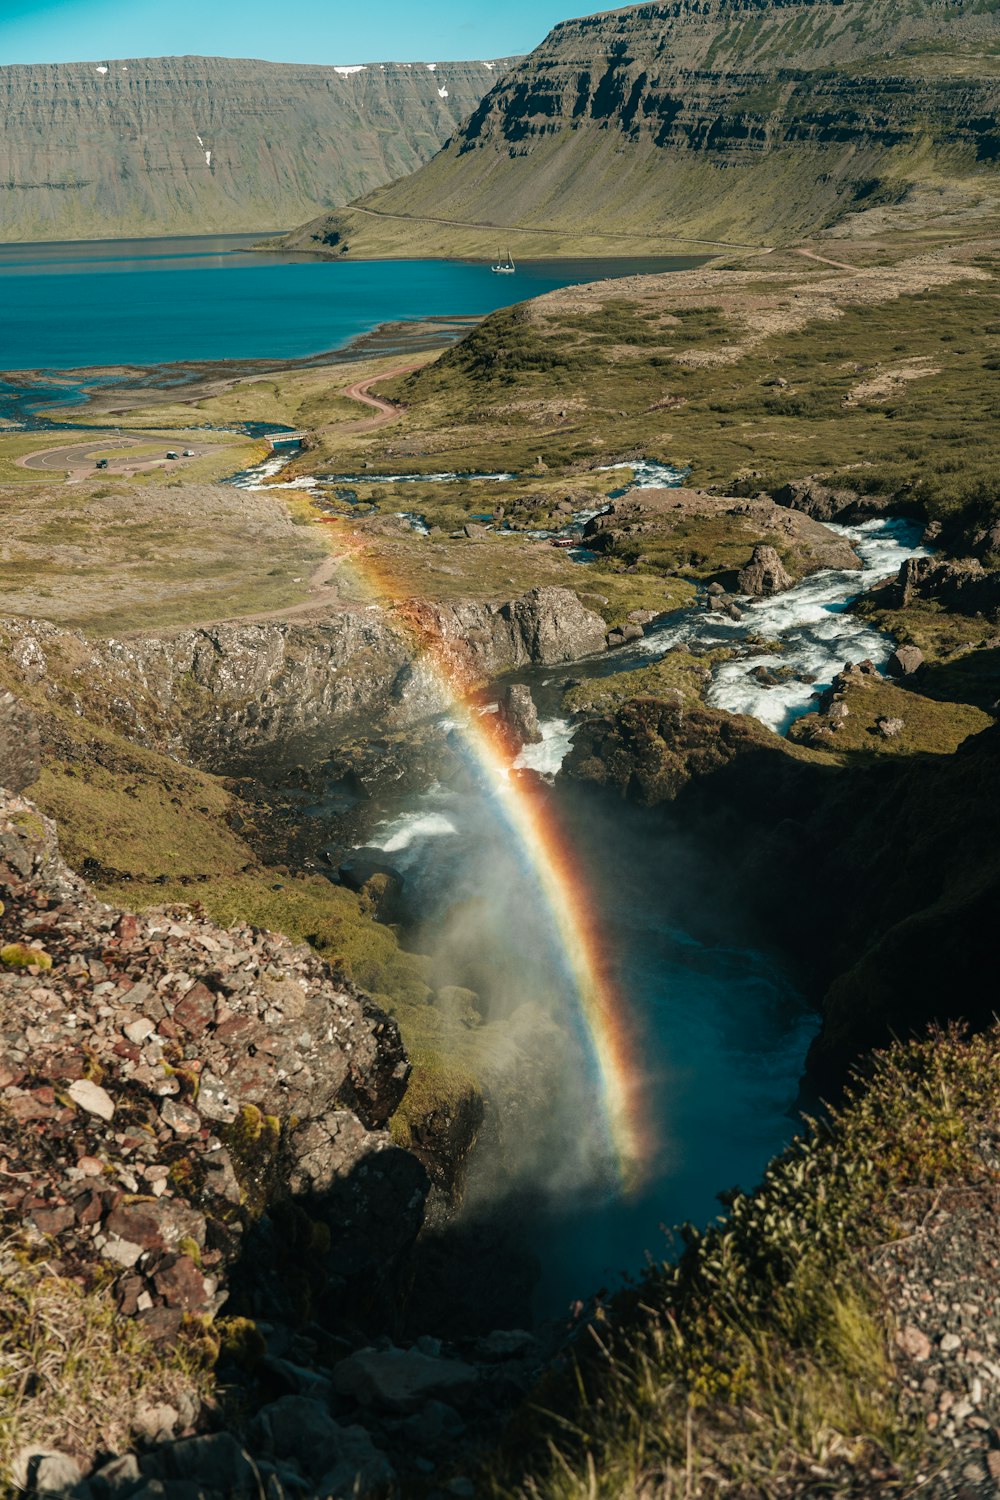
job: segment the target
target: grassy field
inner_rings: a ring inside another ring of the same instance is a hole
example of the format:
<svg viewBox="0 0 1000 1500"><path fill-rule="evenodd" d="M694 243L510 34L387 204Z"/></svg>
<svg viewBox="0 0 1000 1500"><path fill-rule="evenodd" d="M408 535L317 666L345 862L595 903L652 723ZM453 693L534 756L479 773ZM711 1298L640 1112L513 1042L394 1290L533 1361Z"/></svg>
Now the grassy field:
<svg viewBox="0 0 1000 1500"><path fill-rule="evenodd" d="M125 449L115 444L114 436L87 432L75 438L72 432L49 431L26 433L0 430L0 486L49 485L82 473L83 484L142 484L157 480L188 483L211 482L225 477L257 460L261 450L252 440L233 433L213 433L207 441L205 432L187 430L179 441L177 432L163 427L151 431L148 422L137 424L136 444ZM45 470L26 467L17 461L54 449L82 447L88 450L79 460L60 469ZM180 461L170 479L162 462L167 449L194 446L195 451L204 450L198 458ZM116 464L139 465L149 460L147 472L125 475L116 471ZM111 468L97 475L94 468L99 458L108 458Z"/></svg>
<svg viewBox="0 0 1000 1500"><path fill-rule="evenodd" d="M871 492L912 491L913 509L935 516L952 515L979 499L995 468L1000 444L991 364L1000 360L1000 306L996 251L988 246L881 266L873 255L855 271L780 258L773 271L702 272L567 291L496 315L427 369L386 388L409 404L399 435L421 439L436 465L461 462L528 471L541 460L549 469L574 472L633 450L691 469L691 482L739 492L768 488L807 474L824 474ZM375 439L352 450L374 463L390 456Z"/></svg>
<svg viewBox="0 0 1000 1500"><path fill-rule="evenodd" d="M309 578L326 552L325 539L317 530L298 524L280 499L179 479L141 486L122 480L103 480L85 487L47 484L1 491L0 585L5 613L42 617L102 634L168 627L295 606L309 598Z"/></svg>
<svg viewBox="0 0 1000 1500"><path fill-rule="evenodd" d="M416 364L431 358L431 354L415 352L411 355L382 357L240 377L210 377L193 382L185 399L178 399L175 393L134 393L124 405L120 389L110 396L95 395L81 420L111 420L128 432L154 429L167 433L190 432L191 437L205 442L207 434L199 429L205 422L218 430L252 421L310 430L363 421L372 415L370 408L343 395L345 388L357 381L398 367ZM213 442L221 435L214 431L210 435Z"/></svg>
<svg viewBox="0 0 1000 1500"><path fill-rule="evenodd" d="M55 476L25 468L17 464L16 460L54 446L59 439L50 433L40 434L23 434L19 432L0 431L0 484L7 485L40 484L51 483Z"/></svg>
<svg viewBox="0 0 1000 1500"><path fill-rule="evenodd" d="M842 758L875 757L921 754L951 755L970 735L979 733L994 722L993 716L971 703L930 697L920 690L922 685L898 685L879 677L861 679L843 695L849 714L824 744ZM814 720L808 717L797 721L790 732L791 741L808 744ZM902 727L890 737L885 737L877 727L881 719L898 719Z"/></svg>
<svg viewBox="0 0 1000 1500"><path fill-rule="evenodd" d="M368 597L384 603L415 598L454 603L470 599L505 601L540 585L571 588L587 607L602 615L610 626L621 622L632 609L652 609L660 613L680 606L694 596L691 584L679 578L667 579L651 573L630 576L622 567L577 564L547 542L494 534L465 538L420 538L403 530L359 525L354 530L366 538L355 576L364 580Z"/></svg>
<svg viewBox="0 0 1000 1500"><path fill-rule="evenodd" d="M827 242L673 274L574 287L492 315L456 346L415 373L374 387L405 407L398 421L371 431L335 419L318 427L316 446L293 462L282 478L327 472L363 473L356 496L381 514L417 510L439 532L429 545L366 521L359 528L376 530L379 567L397 593L449 597L518 589L545 578L612 601L624 586L631 607L670 607L695 580L742 566L752 544L728 517L686 517L622 544L586 575L523 540L454 534L490 516L524 529L564 525L559 502L593 506L624 477L629 457L645 455L689 470L688 484L745 497L809 475L890 501L957 534L1000 513L993 476L1000 462L994 364L1000 364L999 256L993 241L938 247L851 242L834 248ZM506 483L390 484L378 476L402 471L510 471L519 477ZM617 458L624 466L620 477L595 471Z"/></svg>
<svg viewBox="0 0 1000 1500"><path fill-rule="evenodd" d="M203 393L188 401L151 402L131 408L116 408L114 420L126 431L146 431L152 423L165 432L190 432L202 423L210 423L214 429L249 422L259 422L305 428L336 420L364 416L363 408L338 396L332 369L325 369L289 372L276 376L260 376L238 381L229 388L212 389L212 382ZM198 432L197 436L204 441L205 434Z"/></svg>

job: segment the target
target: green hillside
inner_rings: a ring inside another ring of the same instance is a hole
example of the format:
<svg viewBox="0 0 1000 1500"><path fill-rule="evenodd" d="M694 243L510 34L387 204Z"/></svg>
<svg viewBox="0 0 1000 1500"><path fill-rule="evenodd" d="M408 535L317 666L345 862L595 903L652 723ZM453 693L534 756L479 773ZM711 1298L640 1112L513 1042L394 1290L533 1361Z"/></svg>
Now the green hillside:
<svg viewBox="0 0 1000 1500"><path fill-rule="evenodd" d="M997 215L997 158L1000 153L1000 29L997 0L717 0L643 5L563 23L491 90L454 138L421 170L295 232L291 242L337 255L492 253L499 228L521 257L591 248L607 253L662 250L664 243L694 239L755 246L818 232L862 214L896 215L905 224L917 197L921 222L958 214Z"/></svg>

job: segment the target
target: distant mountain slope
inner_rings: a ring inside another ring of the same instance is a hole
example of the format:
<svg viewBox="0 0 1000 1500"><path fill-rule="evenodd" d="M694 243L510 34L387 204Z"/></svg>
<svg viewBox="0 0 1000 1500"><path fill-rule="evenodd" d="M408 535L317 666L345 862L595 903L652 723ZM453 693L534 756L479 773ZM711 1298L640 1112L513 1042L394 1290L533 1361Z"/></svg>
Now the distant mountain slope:
<svg viewBox="0 0 1000 1500"><path fill-rule="evenodd" d="M497 236L471 226L495 224L531 228L515 245L523 253L576 243L589 234L632 235L652 246L669 234L764 243L790 233L813 232L856 208L899 200L911 184L992 175L1000 148L1000 0L670 0L566 21L492 89L452 141L415 175L366 197L355 210L325 217L299 231L294 240L344 253L373 254L495 247ZM457 221L459 228L415 220Z"/></svg>
<svg viewBox="0 0 1000 1500"><path fill-rule="evenodd" d="M66 239L283 228L415 169L432 155L474 109L510 62L391 63L339 68L211 58L185 57L0 68L0 240Z"/></svg>

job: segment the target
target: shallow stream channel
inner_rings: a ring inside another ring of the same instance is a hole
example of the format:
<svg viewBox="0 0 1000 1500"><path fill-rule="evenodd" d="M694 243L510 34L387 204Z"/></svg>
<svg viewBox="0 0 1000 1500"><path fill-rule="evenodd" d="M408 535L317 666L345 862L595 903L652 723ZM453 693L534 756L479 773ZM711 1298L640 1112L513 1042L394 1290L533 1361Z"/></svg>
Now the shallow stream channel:
<svg viewBox="0 0 1000 1500"><path fill-rule="evenodd" d="M707 701L721 708L751 715L783 734L848 660L885 664L894 643L847 611L851 601L920 551L919 528L898 519L833 528L852 541L862 562L861 570L819 572L774 598L742 602L740 620L712 611L703 601L649 625L642 639L588 660L517 674L533 691L543 739L523 750L515 765L537 773L563 827L592 928L621 1001L630 1041L629 1067L648 1148L642 1170L628 1179L618 1174L607 1130L607 1079L592 1031L575 1012L564 947L554 936L537 871L511 831L510 787L464 755L450 720L440 720L441 772L416 789L382 792L359 826L357 801L343 781L309 792L301 812L328 820L350 804L353 839L403 878L407 918L404 945L431 956L431 982L442 994L471 993L487 1025L488 1078L514 1101L508 1121L474 1157L466 1195L470 1211L519 1217L523 1236L541 1266L535 1315L553 1316L677 1250L663 1226L707 1222L721 1211L716 1195L736 1185L752 1188L766 1162L796 1129L795 1105L803 1062L818 1021L779 954L765 945L723 870L726 852L697 846L665 815L606 801L558 774L575 732L560 707L566 682L642 668L679 645L697 654L728 646L740 653L715 667ZM658 464L634 465L636 488L680 483L681 475ZM751 673L760 666L786 669L769 687Z"/></svg>

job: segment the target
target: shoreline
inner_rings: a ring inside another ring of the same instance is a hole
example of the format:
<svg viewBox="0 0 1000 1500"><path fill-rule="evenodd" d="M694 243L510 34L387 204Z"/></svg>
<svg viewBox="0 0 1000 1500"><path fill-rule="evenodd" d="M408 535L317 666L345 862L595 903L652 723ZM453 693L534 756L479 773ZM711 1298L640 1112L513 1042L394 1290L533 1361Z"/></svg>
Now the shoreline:
<svg viewBox="0 0 1000 1500"><path fill-rule="evenodd" d="M197 232L166 234L155 232L146 234L138 233L110 238L102 237L71 239L32 240L0 239L0 256L6 250L26 251L33 249L50 249L130 244L134 243L179 242L226 239L249 239L259 234L263 239L268 236L283 237L295 231L294 227L271 230L208 230ZM247 246L248 251L258 246Z"/></svg>
<svg viewBox="0 0 1000 1500"><path fill-rule="evenodd" d="M488 316L492 308L482 312L442 313L384 319L340 343L304 354L208 359L171 359L149 363L83 364L58 368L42 365L0 370L0 422L23 431L81 429L142 406L189 403L228 393L237 383L284 374L357 363L367 359L437 352L456 342ZM532 264L572 265L582 284L702 264L712 256L600 254L541 256ZM152 237L147 241L36 242L7 246L6 253L44 255L89 246L113 255L116 247L158 242L197 247L198 239L218 244L221 236ZM339 259L314 250L286 249L266 236L255 244L233 247L233 254L303 262L333 261ZM477 266L479 257L428 258L456 265ZM542 294L529 277L517 300L529 300ZM413 257L386 257L387 261L405 262ZM244 424L230 429L253 435ZM0 271L6 247L0 244Z"/></svg>
<svg viewBox="0 0 1000 1500"><path fill-rule="evenodd" d="M73 411L108 417L142 406L193 401L224 393L242 381L296 371L362 363L367 360L430 352L448 348L489 315L455 314L405 321L386 321L342 346L299 358L269 360L178 361L147 366L79 367L63 371L29 370L1 371L0 381L25 393L22 399L0 396L0 410L5 431L60 430L87 430L89 423L68 417ZM59 389L79 393L79 399L68 400L64 408L48 394ZM35 408L29 407L33 391L45 389ZM219 430L243 431L247 424L239 425ZM23 403L22 416L10 417Z"/></svg>
<svg viewBox="0 0 1000 1500"><path fill-rule="evenodd" d="M730 251L764 255L772 253L775 247L742 245L736 242L685 239L669 242L679 247L686 246L714 247L714 252L705 249L700 253L679 248L665 253L640 248L602 255L587 250L554 248L547 254L531 255L519 250L517 260L519 264L539 264L579 260L611 262L615 261L695 259L702 263L716 259ZM493 256L478 254L355 254L330 247L282 244L271 247L262 244L249 247L246 253L305 258L356 265L398 263L421 261L445 264L485 266L491 262ZM540 230L512 230L512 234L525 233L554 234L558 231Z"/></svg>

